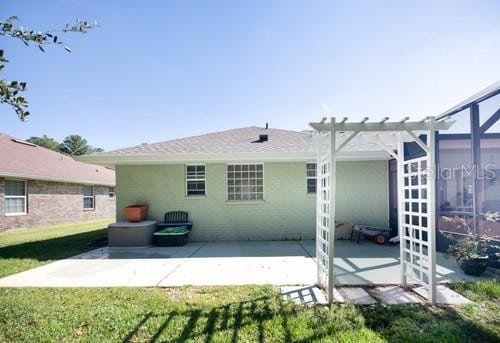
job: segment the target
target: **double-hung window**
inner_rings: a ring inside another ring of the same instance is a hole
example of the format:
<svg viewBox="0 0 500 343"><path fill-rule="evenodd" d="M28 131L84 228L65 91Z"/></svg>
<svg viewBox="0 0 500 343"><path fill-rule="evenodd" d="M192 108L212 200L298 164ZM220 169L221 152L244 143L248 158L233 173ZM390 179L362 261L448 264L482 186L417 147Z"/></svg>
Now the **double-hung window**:
<svg viewBox="0 0 500 343"><path fill-rule="evenodd" d="M108 194L109 198L114 198L115 196L115 187L108 187Z"/></svg>
<svg viewBox="0 0 500 343"><path fill-rule="evenodd" d="M206 180L205 165L186 165L186 196L201 196L205 195L206 184Z"/></svg>
<svg viewBox="0 0 500 343"><path fill-rule="evenodd" d="M264 198L264 187L263 164L227 164L227 201L234 201L263 200Z"/></svg>
<svg viewBox="0 0 500 343"><path fill-rule="evenodd" d="M5 180L5 214L12 215L21 215L27 213L27 192L26 181L22 180Z"/></svg>
<svg viewBox="0 0 500 343"><path fill-rule="evenodd" d="M83 186L83 207L85 210L89 210L94 209L95 205L94 188L93 186Z"/></svg>
<svg viewBox="0 0 500 343"><path fill-rule="evenodd" d="M307 163L306 166L306 175L307 189L307 193L316 193L317 177L317 164L315 163Z"/></svg>

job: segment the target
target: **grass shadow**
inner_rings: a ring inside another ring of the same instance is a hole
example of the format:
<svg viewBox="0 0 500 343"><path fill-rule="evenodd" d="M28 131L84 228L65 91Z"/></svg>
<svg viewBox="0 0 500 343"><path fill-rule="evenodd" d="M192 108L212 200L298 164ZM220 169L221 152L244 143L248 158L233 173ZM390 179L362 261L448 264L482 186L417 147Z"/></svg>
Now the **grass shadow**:
<svg viewBox="0 0 500 343"><path fill-rule="evenodd" d="M217 319L219 315L217 309L211 309L208 315L206 326L204 332L206 335L205 341L206 343L210 343L211 342L213 338L213 334L215 330L216 326Z"/></svg>
<svg viewBox="0 0 500 343"><path fill-rule="evenodd" d="M34 259L40 261L47 261L67 258L92 249L107 245L107 229L101 229L65 236L43 240L23 243L2 247L0 247L0 258L5 259L13 258L16 259Z"/></svg>
<svg viewBox="0 0 500 343"><path fill-rule="evenodd" d="M156 332L153 337L152 336L151 342L157 342L159 338L163 331L167 328L169 324L172 320L177 314L176 312L172 312L172 313L167 314L167 318L164 321L160 327Z"/></svg>
<svg viewBox="0 0 500 343"><path fill-rule="evenodd" d="M330 308L299 305L284 301L277 297L262 297L253 300L243 301L221 306L203 309L197 308L185 311L160 314L168 318L156 331L152 341L165 340L164 335L170 337L166 340L180 342L191 340L210 342L224 337L225 341L237 342L248 338L250 333L253 341L265 342L267 334L271 337L279 337L288 342L308 342L327 339L340 340L353 338L362 340L376 337L389 341L428 342L432 341L455 342L471 341L484 342L498 342L499 337L494 328L489 328L466 317L454 307L435 307L424 305L399 305L387 306L381 305L362 307L351 304L343 305L335 305ZM183 331L172 338L171 334L175 326L180 324L171 322L173 315L184 319ZM123 342L130 341L137 331L137 327L142 327L147 319L143 318ZM309 318L308 322L301 330L298 317ZM276 330L282 333L277 335Z"/></svg>
<svg viewBox="0 0 500 343"><path fill-rule="evenodd" d="M156 329L154 335L146 340L153 342L162 341L168 341L183 342L189 340L203 340L210 343L218 333L225 332L228 336L226 341L237 342L240 340L240 330L243 328L256 325L258 331L255 338L260 342L264 342L265 333L264 322L282 316L287 316L292 313L288 310L282 309L278 312L274 312L270 309L268 296L251 300L237 302L207 309L194 308L186 311L176 311L161 313L153 313L149 312L143 315L140 321L131 329L122 342L132 342L137 340L136 336L138 332L144 329L151 317L166 317L162 324ZM173 317L178 317L179 320L186 319L181 333L176 337L172 337L171 333L175 331L173 326L178 326L179 322L173 322ZM289 332L287 337L291 337ZM167 340L164 336L169 336Z"/></svg>
<svg viewBox="0 0 500 343"><path fill-rule="evenodd" d="M153 314L152 312L148 312L143 318L130 332L123 340L123 342L130 342L133 338L146 323L152 316Z"/></svg>
<svg viewBox="0 0 500 343"><path fill-rule="evenodd" d="M467 317L456 308L451 306L441 307L435 307L428 305L402 305L388 306L378 305L374 307L363 309L363 314L365 321L367 327L380 335L390 341L401 341L424 342L434 341L449 342L463 342L467 341L476 342L499 342L498 332L496 333L492 329L487 327L480 322Z"/></svg>

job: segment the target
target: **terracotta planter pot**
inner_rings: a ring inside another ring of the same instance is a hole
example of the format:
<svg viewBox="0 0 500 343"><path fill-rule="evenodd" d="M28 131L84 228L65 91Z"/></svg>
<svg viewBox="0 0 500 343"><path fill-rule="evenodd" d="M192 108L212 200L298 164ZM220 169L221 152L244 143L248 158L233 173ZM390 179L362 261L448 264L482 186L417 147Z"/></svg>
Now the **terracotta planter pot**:
<svg viewBox="0 0 500 343"><path fill-rule="evenodd" d="M148 210L148 205L146 204L142 204L144 205L133 205L125 207L123 210L126 217L129 222L138 222L142 221L146 219Z"/></svg>

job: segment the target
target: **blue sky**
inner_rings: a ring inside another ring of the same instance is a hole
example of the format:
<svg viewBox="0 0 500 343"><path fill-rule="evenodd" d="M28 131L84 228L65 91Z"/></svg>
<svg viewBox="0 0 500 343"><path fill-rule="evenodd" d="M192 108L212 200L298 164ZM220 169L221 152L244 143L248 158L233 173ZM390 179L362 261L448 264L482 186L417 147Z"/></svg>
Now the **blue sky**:
<svg viewBox="0 0 500 343"><path fill-rule="evenodd" d="M10 61L2 78L28 80L31 117L28 123L20 122L8 106L0 105L0 131L21 138L45 134L60 140L69 134L80 133L93 145L102 147L106 150L232 128L269 123L271 127L301 130L324 115L323 102L332 108L336 116L357 119L366 116L377 119L388 115L397 119L408 115L416 118L438 114L472 94L500 79L500 1L494 1L279 1L78 1L68 0L46 1L2 0L0 10L3 16L16 15L21 18L18 24L39 30L58 28L76 18L97 19L103 26L84 35L68 34L63 37L72 50L71 55L58 47L50 47L44 55L35 47L26 47L20 42L1 37L1 45Z"/></svg>

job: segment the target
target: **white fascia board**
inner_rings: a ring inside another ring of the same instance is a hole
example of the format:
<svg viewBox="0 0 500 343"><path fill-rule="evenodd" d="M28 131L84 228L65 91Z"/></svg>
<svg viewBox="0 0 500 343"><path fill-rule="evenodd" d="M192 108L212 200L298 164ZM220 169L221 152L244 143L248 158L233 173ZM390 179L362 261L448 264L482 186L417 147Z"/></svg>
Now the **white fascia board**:
<svg viewBox="0 0 500 343"><path fill-rule="evenodd" d="M200 162L217 163L247 161L263 161L290 162L310 160L316 156L314 152L307 152L303 153L249 153L227 154L171 154L149 155L107 156L78 156L79 161L101 165L141 164L173 164L191 162Z"/></svg>
<svg viewBox="0 0 500 343"><path fill-rule="evenodd" d="M175 154L153 155L106 156L81 156L77 158L81 161L104 166L129 165L158 164L180 164L198 162L208 163L261 162L308 162L316 159L316 152L304 152L302 153L251 153L229 154ZM391 158L385 151L362 151L356 152L349 151L339 153L337 159L340 161L387 160Z"/></svg>
<svg viewBox="0 0 500 343"><path fill-rule="evenodd" d="M7 178L12 178L28 180L36 180L53 182L64 183L83 184L87 185L108 186L115 186L115 183L106 183L98 181L83 180L77 179L70 179L54 177L38 175L30 174L11 173L5 172L0 172L0 177Z"/></svg>

